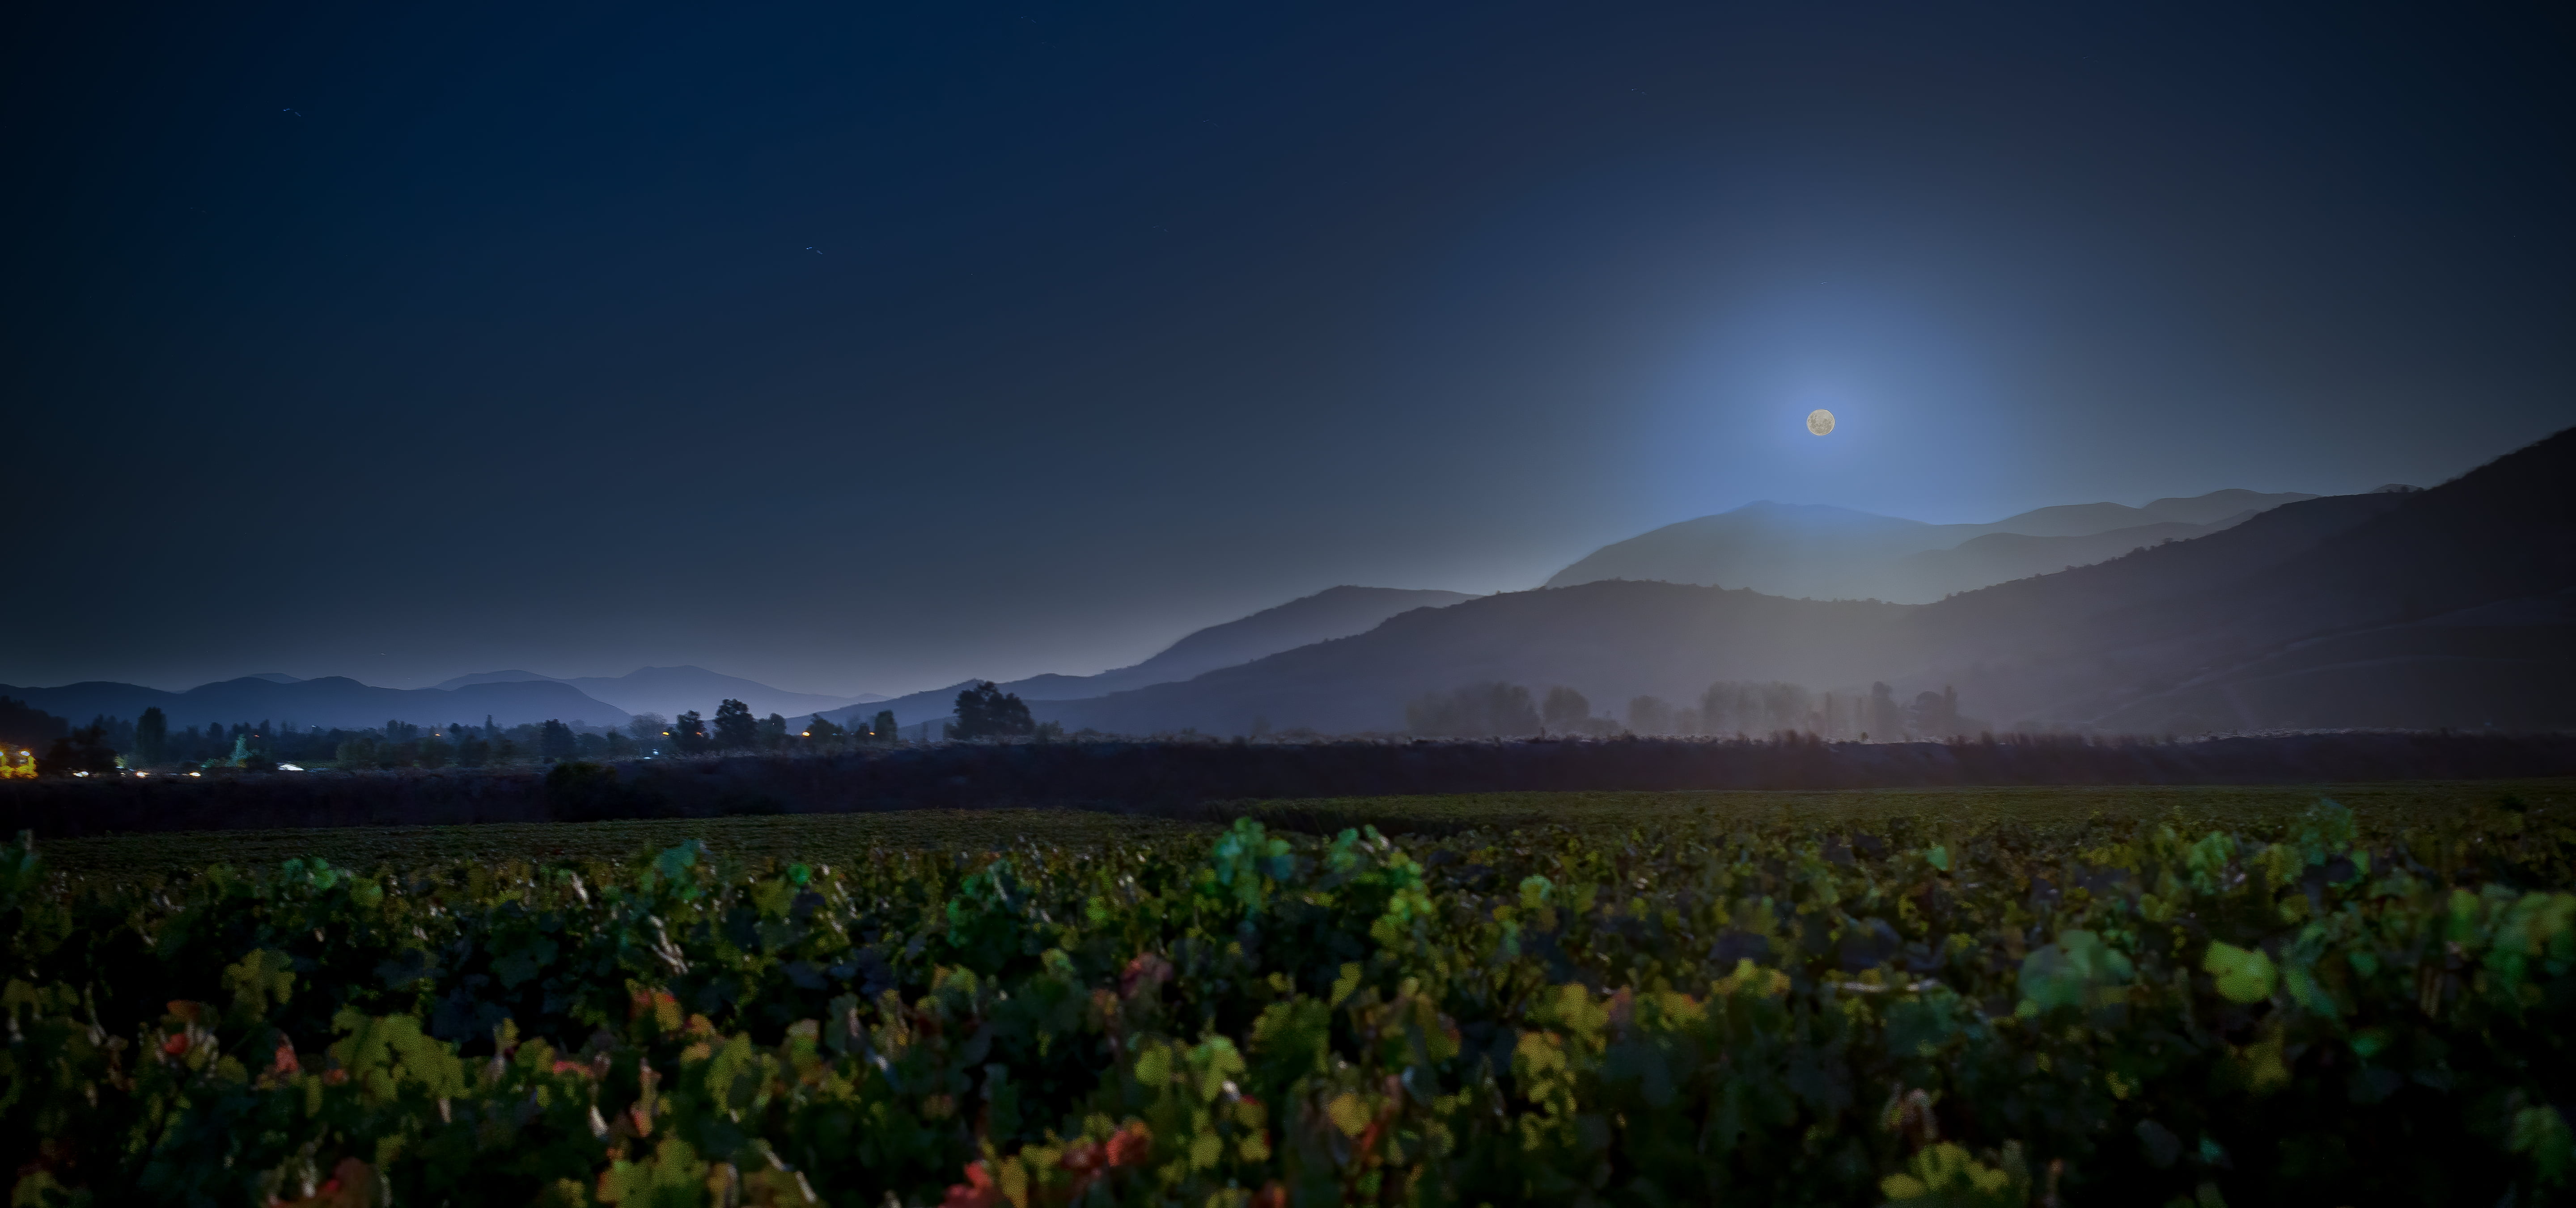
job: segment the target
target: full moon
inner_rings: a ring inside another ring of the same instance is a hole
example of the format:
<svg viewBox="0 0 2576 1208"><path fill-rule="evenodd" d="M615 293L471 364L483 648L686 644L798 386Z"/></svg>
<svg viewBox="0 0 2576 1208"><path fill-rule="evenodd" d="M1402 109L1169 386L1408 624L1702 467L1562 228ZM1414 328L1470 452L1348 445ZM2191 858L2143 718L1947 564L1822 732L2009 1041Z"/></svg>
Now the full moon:
<svg viewBox="0 0 2576 1208"><path fill-rule="evenodd" d="M1806 418L1806 427L1813 435L1822 436L1831 433L1835 427L1835 418L1829 410L1815 409Z"/></svg>

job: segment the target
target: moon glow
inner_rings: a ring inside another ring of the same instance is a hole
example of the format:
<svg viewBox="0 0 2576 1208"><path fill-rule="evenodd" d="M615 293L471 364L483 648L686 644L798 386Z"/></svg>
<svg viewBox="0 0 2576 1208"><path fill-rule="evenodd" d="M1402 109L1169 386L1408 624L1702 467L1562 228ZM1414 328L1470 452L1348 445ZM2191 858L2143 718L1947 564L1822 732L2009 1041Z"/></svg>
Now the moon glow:
<svg viewBox="0 0 2576 1208"><path fill-rule="evenodd" d="M1833 432L1836 423L1835 418L1829 410L1817 409L1810 412L1805 421L1808 431L1817 436L1823 436Z"/></svg>

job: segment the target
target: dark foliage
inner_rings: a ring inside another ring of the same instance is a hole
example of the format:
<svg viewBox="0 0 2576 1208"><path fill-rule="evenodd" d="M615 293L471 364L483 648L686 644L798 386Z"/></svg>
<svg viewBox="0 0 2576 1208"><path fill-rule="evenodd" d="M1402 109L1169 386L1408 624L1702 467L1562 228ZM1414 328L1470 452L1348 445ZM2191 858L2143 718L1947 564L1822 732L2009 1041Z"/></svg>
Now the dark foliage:
<svg viewBox="0 0 2576 1208"><path fill-rule="evenodd" d="M700 754L712 749L715 744L699 714L693 710L681 714L673 721L670 732L672 743L679 753L686 755Z"/></svg>
<svg viewBox="0 0 2576 1208"><path fill-rule="evenodd" d="M135 723L131 762L140 767L157 767L168 761L170 748L170 735L166 715L160 707L154 706L144 710Z"/></svg>
<svg viewBox="0 0 2576 1208"><path fill-rule="evenodd" d="M1555 829L1395 843L1373 831L1281 837L1246 819L1217 835L1114 846L894 851L845 867L719 864L699 842L628 860L341 869L311 859L148 882L50 876L30 846L0 847L0 957L8 966L0 1151L16 1204L342 1204L1164 1206L1816 1204L1934 1206L2300 1204L2567 1205L2576 1167L2565 1089L2576 1084L2576 829L2542 807L2483 808L2390 834L2327 802L2286 825L2185 834L2160 823L2099 823L2056 834L1925 819L1873 832L1689 824L1607 834Z"/></svg>
<svg viewBox="0 0 2576 1208"><path fill-rule="evenodd" d="M745 751L757 749L760 745L760 725L746 704L740 700L727 699L720 702L713 719L713 737L717 749L729 751Z"/></svg>
<svg viewBox="0 0 2576 1208"><path fill-rule="evenodd" d="M989 738L1024 737L1033 734L1036 727L1028 706L1015 694L1005 694L990 680L960 692L955 703L956 721L950 726L949 737L962 740Z"/></svg>
<svg viewBox="0 0 2576 1208"><path fill-rule="evenodd" d="M68 735L70 728L67 720L33 708L14 698L0 696L0 742L13 748L33 751L46 749L54 740Z"/></svg>
<svg viewBox="0 0 2576 1208"><path fill-rule="evenodd" d="M54 740L37 760L37 770L40 776L112 776L117 770L117 751L109 745L104 725L94 723Z"/></svg>

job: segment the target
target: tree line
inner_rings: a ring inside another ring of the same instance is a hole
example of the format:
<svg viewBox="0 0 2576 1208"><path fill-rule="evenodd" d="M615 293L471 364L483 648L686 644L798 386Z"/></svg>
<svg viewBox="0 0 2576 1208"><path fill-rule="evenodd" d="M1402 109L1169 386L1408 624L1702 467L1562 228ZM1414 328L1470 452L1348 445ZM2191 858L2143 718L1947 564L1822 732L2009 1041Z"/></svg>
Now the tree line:
<svg viewBox="0 0 2576 1208"><path fill-rule="evenodd" d="M622 728L551 720L501 727L489 715L481 725L453 721L442 727L395 720L364 729L309 727L266 720L172 728L160 706L148 707L135 719L99 717L81 728L10 698L0 697L0 776L115 774L118 770L200 772L228 770L441 768L728 753L843 749L859 744L891 744L898 739L892 711L880 711L866 723L845 727L820 717L792 735L780 713L757 719L741 700L722 700L710 720L691 710L672 720L650 713L635 716Z"/></svg>
<svg viewBox="0 0 2576 1208"><path fill-rule="evenodd" d="M1887 683L1873 683L1867 693L1817 693L1794 683L1721 681L1711 685L1696 701L1679 706L1648 694L1630 699L1623 718L1595 714L1591 700L1573 688L1557 685L1538 698L1526 686L1490 681L1418 696L1405 707L1407 731L1422 737L1515 737L1539 735L1610 737L1625 734L1659 737L1729 737L1795 733L1840 740L1896 740L1973 734L1989 728L1987 722L1962 715L1955 688L1918 692L1911 702L1899 702Z"/></svg>

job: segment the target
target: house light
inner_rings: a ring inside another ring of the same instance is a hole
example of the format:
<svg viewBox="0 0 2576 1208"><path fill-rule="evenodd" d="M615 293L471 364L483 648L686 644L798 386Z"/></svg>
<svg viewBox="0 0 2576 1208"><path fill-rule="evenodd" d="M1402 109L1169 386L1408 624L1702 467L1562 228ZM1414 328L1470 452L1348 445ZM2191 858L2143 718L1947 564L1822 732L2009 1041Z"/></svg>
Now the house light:
<svg viewBox="0 0 2576 1208"><path fill-rule="evenodd" d="M187 775L193 778L197 777L201 777L201 773L196 771L187 772Z"/></svg>

